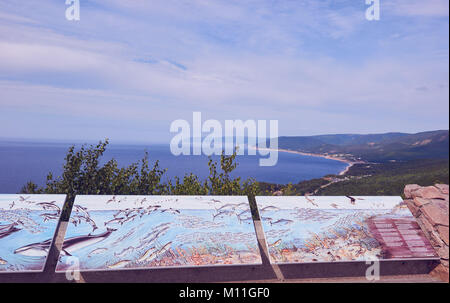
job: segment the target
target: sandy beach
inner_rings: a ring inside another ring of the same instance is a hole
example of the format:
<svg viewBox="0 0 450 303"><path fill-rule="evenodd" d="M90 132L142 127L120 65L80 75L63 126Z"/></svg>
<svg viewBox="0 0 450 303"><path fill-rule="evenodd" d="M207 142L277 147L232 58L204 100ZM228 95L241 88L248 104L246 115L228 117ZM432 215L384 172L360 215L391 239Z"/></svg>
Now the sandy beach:
<svg viewBox="0 0 450 303"><path fill-rule="evenodd" d="M274 151L290 153L302 155L306 156L319 157L337 161L343 162L347 164L346 168L340 172L339 173L338 175L345 175L354 164L359 163L359 162L350 161L350 160L338 157L313 153L311 153L296 151L284 149L274 149L266 148L250 147L257 150L261 150Z"/></svg>

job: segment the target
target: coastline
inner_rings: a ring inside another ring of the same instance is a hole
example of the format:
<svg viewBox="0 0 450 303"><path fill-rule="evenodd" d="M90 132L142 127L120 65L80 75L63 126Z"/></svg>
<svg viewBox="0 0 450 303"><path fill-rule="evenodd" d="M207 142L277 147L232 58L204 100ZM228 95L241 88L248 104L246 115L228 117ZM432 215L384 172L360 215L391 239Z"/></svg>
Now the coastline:
<svg viewBox="0 0 450 303"><path fill-rule="evenodd" d="M253 148L257 150L263 150L272 151L283 152L302 155L306 156L319 157L331 160L339 161L347 164L346 168L339 172L338 175L341 176L345 175L353 165L361 162L356 162L341 158L332 156L314 153L310 153L291 150L283 149L260 148L254 146L250 148Z"/></svg>

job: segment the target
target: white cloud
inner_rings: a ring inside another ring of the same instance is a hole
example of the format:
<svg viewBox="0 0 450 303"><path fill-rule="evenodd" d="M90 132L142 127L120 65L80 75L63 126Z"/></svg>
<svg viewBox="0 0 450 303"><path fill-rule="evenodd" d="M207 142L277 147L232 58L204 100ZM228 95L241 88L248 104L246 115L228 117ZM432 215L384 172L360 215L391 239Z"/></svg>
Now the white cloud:
<svg viewBox="0 0 450 303"><path fill-rule="evenodd" d="M401 16L415 16L438 17L449 17L449 0L393 0L388 2L381 4L384 5L394 13Z"/></svg>
<svg viewBox="0 0 450 303"><path fill-rule="evenodd" d="M18 15L5 13L4 12L0 12L0 20L8 22L21 23L37 23L36 21L29 18L26 18Z"/></svg>
<svg viewBox="0 0 450 303"><path fill-rule="evenodd" d="M383 128L397 123L393 115L422 114L427 118L437 116L443 121L447 120L448 106L443 100L448 99L448 70L443 68L443 58L448 57L448 46L442 46L441 34L410 22L391 24L368 25L364 18L364 6L349 6L347 1L338 1L339 6L332 9L333 1L272 2L250 1L146 1L128 2L115 0L108 2L96 2L97 6L82 7L80 24L67 22L53 4L44 1L35 15L29 2L22 21L14 11L1 14L9 16L0 20L0 71L9 81L0 82L0 105L4 109L77 117L111 120L120 119L131 124L144 125L149 119L160 122L159 130L165 130L171 119L188 116L194 110L200 110L217 119L277 117L290 129L297 129L299 115L311 122L328 119L316 128L331 131L333 121L373 116L364 127L377 129L375 121L384 121ZM437 10L438 4L429 6L427 16ZM37 20L39 27L26 20ZM48 8L49 15L39 15ZM383 36L388 29L391 38ZM373 43L366 37L373 34ZM418 91L421 86L428 89Z"/></svg>

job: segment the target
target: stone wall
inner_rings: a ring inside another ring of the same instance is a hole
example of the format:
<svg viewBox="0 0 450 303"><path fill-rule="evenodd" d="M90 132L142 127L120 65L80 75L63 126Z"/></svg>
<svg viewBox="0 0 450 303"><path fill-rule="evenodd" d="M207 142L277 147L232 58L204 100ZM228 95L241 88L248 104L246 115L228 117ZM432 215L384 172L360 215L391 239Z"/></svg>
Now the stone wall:
<svg viewBox="0 0 450 303"><path fill-rule="evenodd" d="M434 186L422 187L416 184L412 184L405 187L404 191L405 201L424 232L437 252L441 259L441 264L433 270L432 274L438 275L444 281L449 281L449 193L449 185L437 184Z"/></svg>

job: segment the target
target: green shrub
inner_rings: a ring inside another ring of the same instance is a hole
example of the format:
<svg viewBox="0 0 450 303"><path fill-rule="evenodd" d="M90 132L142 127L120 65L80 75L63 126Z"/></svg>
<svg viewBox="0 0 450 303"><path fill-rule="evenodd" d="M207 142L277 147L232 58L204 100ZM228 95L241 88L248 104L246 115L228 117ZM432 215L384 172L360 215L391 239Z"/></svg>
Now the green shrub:
<svg viewBox="0 0 450 303"><path fill-rule="evenodd" d="M76 195L242 195L253 196L257 194L259 190L257 182L252 179L242 181L240 177L233 178L229 175L237 167L236 156L236 151L231 156L221 155L220 164L210 158L208 163L209 169L209 177L203 182L194 174L187 174L181 179L177 177L166 182L161 181L167 170L161 168L158 160L150 167L148 153L146 152L143 159L126 167L120 168L116 160L112 159L103 165L99 164L109 142L107 138L104 142L100 141L97 145L92 145L87 148L84 144L77 152L74 146L70 147L65 157L65 162L62 175L54 179L52 172L47 175L46 186L38 187L35 183L29 182L21 189L21 193L36 194L67 194L67 201L62 214L63 220L68 220L71 208Z"/></svg>

